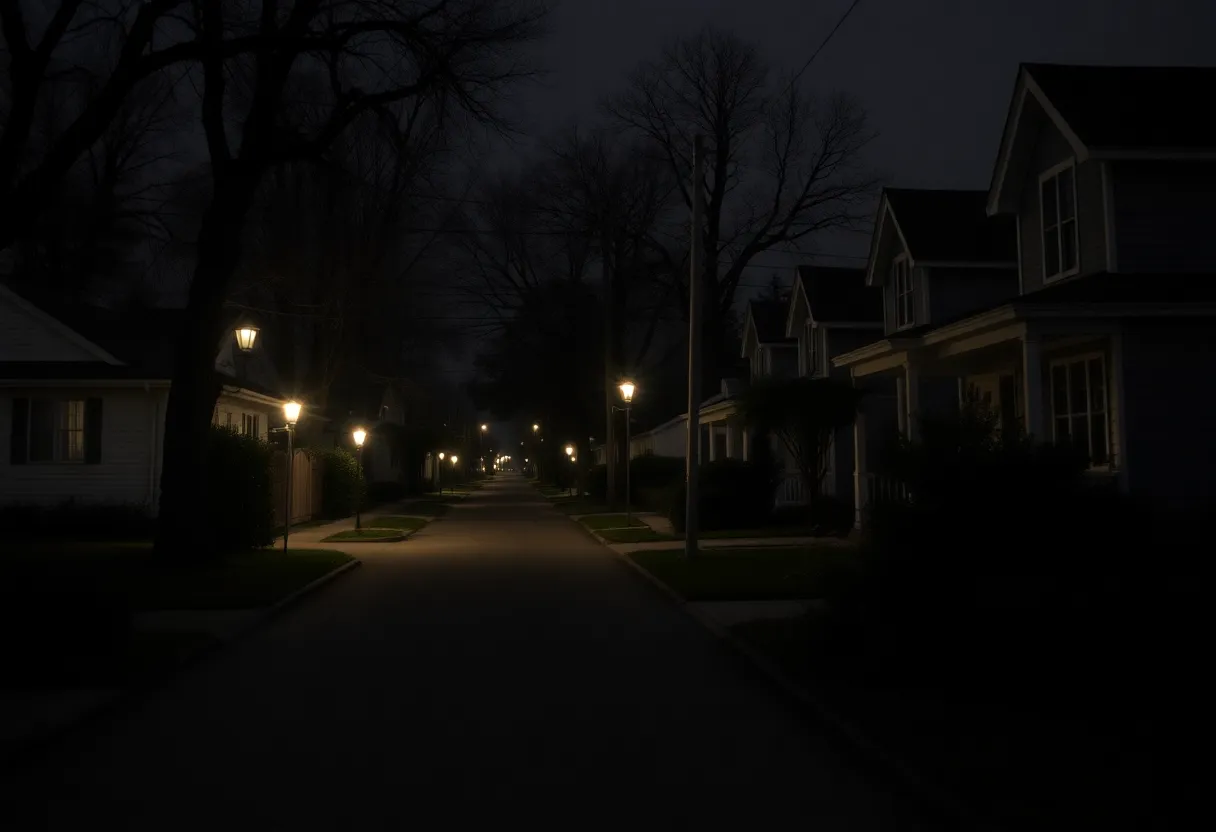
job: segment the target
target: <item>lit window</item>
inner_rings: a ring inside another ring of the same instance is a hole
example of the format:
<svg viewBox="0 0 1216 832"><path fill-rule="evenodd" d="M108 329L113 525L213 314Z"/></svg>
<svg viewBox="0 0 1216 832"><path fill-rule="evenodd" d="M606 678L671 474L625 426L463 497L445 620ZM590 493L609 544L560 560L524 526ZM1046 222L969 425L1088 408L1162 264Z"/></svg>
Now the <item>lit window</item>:
<svg viewBox="0 0 1216 832"><path fill-rule="evenodd" d="M30 462L85 462L85 419L86 405L84 400L32 399L30 403L28 441L28 458Z"/></svg>

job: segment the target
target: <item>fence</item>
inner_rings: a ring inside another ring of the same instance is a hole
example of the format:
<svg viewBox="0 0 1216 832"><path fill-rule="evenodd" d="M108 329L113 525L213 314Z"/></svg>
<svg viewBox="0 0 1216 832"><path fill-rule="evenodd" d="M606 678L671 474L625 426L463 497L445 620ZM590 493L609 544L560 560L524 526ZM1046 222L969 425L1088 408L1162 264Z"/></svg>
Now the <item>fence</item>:
<svg viewBox="0 0 1216 832"><path fill-rule="evenodd" d="M322 507L322 464L320 460L315 460L303 450L296 449L294 453L292 468L292 493L291 520L293 524L320 518ZM279 527L285 526L286 491L286 451L276 451L273 464L273 482L275 525Z"/></svg>

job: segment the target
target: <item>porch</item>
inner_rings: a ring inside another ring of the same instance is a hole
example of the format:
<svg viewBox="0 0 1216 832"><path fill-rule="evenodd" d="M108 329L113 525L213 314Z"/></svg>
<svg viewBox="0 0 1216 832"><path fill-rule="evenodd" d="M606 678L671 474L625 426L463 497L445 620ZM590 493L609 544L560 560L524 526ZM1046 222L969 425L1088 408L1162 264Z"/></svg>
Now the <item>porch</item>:
<svg viewBox="0 0 1216 832"><path fill-rule="evenodd" d="M991 412L998 432L1050 442L1072 442L1086 453L1092 472L1123 479L1125 473L1119 463L1125 443L1123 437L1122 332L1118 321L1096 317L1030 317L1008 308L905 339L891 338L837 358L838 366L849 367L854 383L870 392L887 391L889 395L870 398L854 429L854 493L857 529L864 527L870 507L881 501L909 499L906 488L888 475L869 447L885 433L870 422L886 420L886 433L910 441L918 440L926 417L956 415L965 404L982 407Z"/></svg>

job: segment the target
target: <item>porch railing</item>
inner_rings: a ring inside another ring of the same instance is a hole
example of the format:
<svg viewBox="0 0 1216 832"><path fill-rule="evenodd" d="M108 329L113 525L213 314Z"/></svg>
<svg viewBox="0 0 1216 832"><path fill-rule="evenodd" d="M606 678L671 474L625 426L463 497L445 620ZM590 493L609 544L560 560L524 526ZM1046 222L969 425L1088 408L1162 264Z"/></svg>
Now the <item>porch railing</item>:
<svg viewBox="0 0 1216 832"><path fill-rule="evenodd" d="M798 505L806 504L807 499L805 488L800 475L795 472L784 472L776 493L776 502L777 506Z"/></svg>
<svg viewBox="0 0 1216 832"><path fill-rule="evenodd" d="M865 473L866 490L866 504L872 507L878 505L909 502L910 496L905 484L889 474L873 473Z"/></svg>

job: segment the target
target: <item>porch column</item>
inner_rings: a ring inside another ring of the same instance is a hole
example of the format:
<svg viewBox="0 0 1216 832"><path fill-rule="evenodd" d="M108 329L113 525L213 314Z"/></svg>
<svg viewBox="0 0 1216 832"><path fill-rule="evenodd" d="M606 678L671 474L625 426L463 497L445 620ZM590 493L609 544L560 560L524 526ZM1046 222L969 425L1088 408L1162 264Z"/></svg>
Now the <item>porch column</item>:
<svg viewBox="0 0 1216 832"><path fill-rule="evenodd" d="M906 379L904 373L900 372L895 379L897 418L897 429L900 435L906 438L908 436L907 413L908 413L906 387Z"/></svg>
<svg viewBox="0 0 1216 832"><path fill-rule="evenodd" d="M908 441L916 440L918 432L916 424L919 413L919 396L920 380L917 366L909 360L904 366L904 411L903 415L906 428L905 435Z"/></svg>
<svg viewBox="0 0 1216 832"><path fill-rule="evenodd" d="M1023 337L1022 346L1025 429L1028 435L1040 441L1046 441L1048 435L1044 419L1043 382L1041 340L1039 333L1032 331L1029 327Z"/></svg>
<svg viewBox="0 0 1216 832"><path fill-rule="evenodd" d="M735 434L738 428L728 422L725 427L725 445L726 457L729 459L735 459Z"/></svg>
<svg viewBox="0 0 1216 832"><path fill-rule="evenodd" d="M715 438L716 430L715 425L712 421L707 424L708 460L710 462L714 462L716 458L715 445Z"/></svg>
<svg viewBox="0 0 1216 832"><path fill-rule="evenodd" d="M866 486L866 423L864 410L858 412L853 426L854 452L854 493L855 515L855 529L863 529L863 517L868 501L868 490Z"/></svg>
<svg viewBox="0 0 1216 832"><path fill-rule="evenodd" d="M741 436L742 458L745 461L750 461L751 454L750 443L751 442L749 429L744 426L741 430Z"/></svg>

